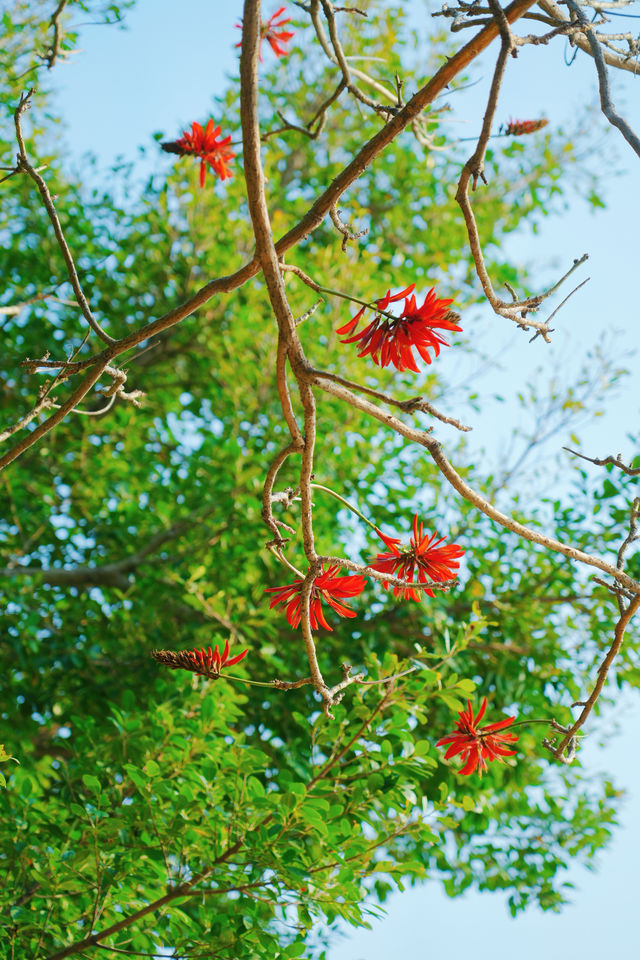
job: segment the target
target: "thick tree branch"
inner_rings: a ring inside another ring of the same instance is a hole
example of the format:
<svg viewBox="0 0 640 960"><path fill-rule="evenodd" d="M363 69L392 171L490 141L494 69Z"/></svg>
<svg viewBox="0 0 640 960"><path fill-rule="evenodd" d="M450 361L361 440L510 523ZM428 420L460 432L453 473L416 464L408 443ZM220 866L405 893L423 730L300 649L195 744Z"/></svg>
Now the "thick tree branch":
<svg viewBox="0 0 640 960"><path fill-rule="evenodd" d="M53 568L47 569L18 565L0 569L0 578L32 577L50 585L82 587L109 586L124 590L128 589L131 585L128 575L134 572L163 547L166 543L184 536L197 523L201 523L217 506L204 511L198 511L172 525L169 529L159 531L151 537L145 545L134 553L117 561L97 566L77 566L69 568Z"/></svg>
<svg viewBox="0 0 640 960"><path fill-rule="evenodd" d="M258 114L258 66L261 23L260 12L260 0L245 0L243 16L243 34L240 64L241 92L241 121L243 136L244 169L249 209L256 241L256 254L262 268L270 301L277 322L282 345L279 355L284 363L285 349L297 381L304 412L304 439L300 477L301 520L305 554L309 563L309 570L304 579L301 591L301 628L314 687L322 697L326 713L330 715L330 700L328 688L319 669L311 626L309 605L314 581L320 570L314 544L311 489L316 426L314 397L310 384L300 377L299 371L308 367L296 330L295 321L287 299L282 274L272 233L264 189L265 180L260 151L260 134ZM287 417L290 405L288 391L284 397L283 410Z"/></svg>

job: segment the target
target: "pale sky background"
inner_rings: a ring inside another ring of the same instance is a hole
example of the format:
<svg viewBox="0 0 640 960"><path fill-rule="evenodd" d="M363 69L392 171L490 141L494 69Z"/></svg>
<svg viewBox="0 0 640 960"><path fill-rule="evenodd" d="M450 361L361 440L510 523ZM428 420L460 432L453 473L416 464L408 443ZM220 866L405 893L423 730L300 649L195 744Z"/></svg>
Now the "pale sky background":
<svg viewBox="0 0 640 960"><path fill-rule="evenodd" d="M609 732L618 721L621 733L600 750L594 736L582 754L585 771L606 770L628 794L621 811L622 826L610 847L600 855L595 874L576 867L566 878L576 883L575 902L559 915L543 914L534 908L513 921L507 913L504 895L470 893L450 901L435 882L390 898L387 917L370 931L355 932L329 950L329 960L387 960L395 953L416 960L446 955L451 960L499 960L511 956L523 960L588 960L605 955L621 960L637 959L638 860L640 856L640 780L638 739L640 708L636 697L608 713L600 729ZM226 75L237 71L235 24L241 15L241 0L141 0L126 18L127 30L87 25L81 28L81 53L56 68L57 104L67 124L65 135L72 159L81 170L84 153L95 153L104 176L118 155L135 161L140 143L150 145L152 132L162 131L172 140L193 120L217 115L213 97L224 89ZM498 385L509 401L476 424L475 436L496 455L501 451L494 430L508 422L514 392L539 366L570 365L613 329L620 329L617 351L631 371L636 365L638 310L638 205L640 163L616 130L607 135L608 151L615 144L618 159L605 170L601 186L609 207L593 215L579 196L580 179L568 213L550 218L535 238L531 234L508 238L510 262L538 262L541 281L555 281L582 252L591 256L575 279L593 278L558 315L552 346L529 340L498 317L483 326L483 348L501 355L503 369L485 387L488 395ZM511 65L497 121L547 116L550 122L572 129L585 104L597 103L594 64L580 52L571 69L564 65L565 40L559 39L546 48L525 48ZM593 456L634 453L626 433L637 428L640 390L632 374L605 417L582 428L583 450ZM455 98L456 115L468 123L452 127L452 136L471 136L479 131L479 120L491 73L491 60L484 58L481 83ZM640 128L640 77L612 74L614 101L638 132ZM406 3L415 27L425 36L431 21L419 0ZM153 169L164 170L171 159L159 152ZM635 21L616 20L616 28L636 30ZM267 16L282 4L275 1L263 5ZM603 132L606 124L594 113L593 123ZM480 307L475 315L488 317L488 311Z"/></svg>

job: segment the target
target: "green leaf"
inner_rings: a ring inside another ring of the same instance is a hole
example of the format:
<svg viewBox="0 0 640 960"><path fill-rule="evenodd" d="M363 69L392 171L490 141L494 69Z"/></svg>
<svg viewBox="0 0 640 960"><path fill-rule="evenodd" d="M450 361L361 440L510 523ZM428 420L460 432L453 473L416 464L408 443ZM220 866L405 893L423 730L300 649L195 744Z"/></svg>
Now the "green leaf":
<svg viewBox="0 0 640 960"><path fill-rule="evenodd" d="M303 956L307 949L305 943L301 941L298 941L286 946L283 952L284 956L292 958L297 958Z"/></svg>
<svg viewBox="0 0 640 960"><path fill-rule="evenodd" d="M129 777L138 789L144 792L147 792L149 785L147 780L140 769L129 763L124 765Z"/></svg>
<svg viewBox="0 0 640 960"><path fill-rule="evenodd" d="M101 786L100 782L97 777L91 774L82 774L82 781L86 787L90 790L95 793L101 793Z"/></svg>

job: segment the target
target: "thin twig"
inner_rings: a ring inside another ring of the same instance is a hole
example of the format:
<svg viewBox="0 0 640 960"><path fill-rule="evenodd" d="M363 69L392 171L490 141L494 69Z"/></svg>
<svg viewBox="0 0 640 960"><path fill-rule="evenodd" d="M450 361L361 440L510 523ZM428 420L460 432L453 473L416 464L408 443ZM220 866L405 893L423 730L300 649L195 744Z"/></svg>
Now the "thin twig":
<svg viewBox="0 0 640 960"><path fill-rule="evenodd" d="M501 47L496 63L488 97L480 135L474 152L464 165L458 184L456 199L463 214L476 271L486 297L496 313L509 316L513 319L524 316L521 303L506 305L496 295L486 267L477 224L469 196L469 184L475 190L479 179L486 183L484 172L484 160L498 103L501 86L509 56L517 50L504 12L496 0L491 0L490 5L501 35ZM548 333L542 324L528 321L540 331L548 343ZM537 306L540 301L536 300L531 306Z"/></svg>
<svg viewBox="0 0 640 960"><path fill-rule="evenodd" d="M202 893L201 883L211 877L217 867L232 860L245 844L242 837L219 854L201 871L182 883L169 888L166 893L101 931L95 932L51 955L45 960L65 960L70 956L82 954L86 949L102 945L102 941L130 927L139 920L148 915L156 912L175 900ZM306 783L306 795L310 794L318 783L326 779L328 774L340 761L369 728L375 719L389 704L393 695L393 682L387 682L386 692L345 745L335 751L315 776ZM262 829L273 821L274 813L269 813L255 825L255 829Z"/></svg>
<svg viewBox="0 0 640 960"><path fill-rule="evenodd" d="M29 108L33 90L21 95L19 103L14 112L14 118L19 151L17 169L21 172L25 172L35 183L38 188L64 259L71 284L79 306L86 320L97 335L107 344L113 344L117 342L104 331L93 315L83 291L76 270L74 261L64 235L51 195L45 182L38 172L29 161L21 127L21 117L25 110Z"/></svg>
<svg viewBox="0 0 640 960"><path fill-rule="evenodd" d="M634 595L640 595L640 583L618 569L608 562L532 529L503 513L470 486L459 474L448 460L440 443L426 432L408 425L391 414L381 410L367 399L358 396L340 385L322 380L321 388L373 417L407 439L425 447L443 475L460 495L496 523L523 538L570 559L599 569L620 583Z"/></svg>
<svg viewBox="0 0 640 960"><path fill-rule="evenodd" d="M630 145L636 154L640 157L640 139L625 120L617 113L611 99L608 75L601 46L593 30L584 17L582 10L574 0L565 0L567 7L571 10L586 36L588 41L591 54L595 62L598 78L601 109L610 124L618 128L625 139Z"/></svg>
<svg viewBox="0 0 640 960"><path fill-rule="evenodd" d="M324 129L326 122L328 109L339 97L342 92L346 89L346 85L342 79L336 89L320 106L310 121L304 126L289 122L280 111L276 111L278 116L282 122L283 126L270 131L262 135L261 140L265 142L272 137L291 130L301 133L308 138L312 140L316 140Z"/></svg>
<svg viewBox="0 0 640 960"><path fill-rule="evenodd" d="M408 581L387 573L382 573L369 565L358 563L338 556L321 556L317 559L322 563L331 566L339 566L364 575L383 584L386 588L391 586L401 588L415 590L433 590L447 592L460 584L457 579L450 580L443 582L434 582Z"/></svg>
<svg viewBox="0 0 640 960"><path fill-rule="evenodd" d="M358 231L353 230L352 228L341 220L340 215L341 211L338 211L336 206L332 206L329 211L331 220L336 228L343 236L342 245L342 251L346 252L346 246L348 241L354 241L366 236L368 232L368 228Z"/></svg>
<svg viewBox="0 0 640 960"><path fill-rule="evenodd" d="M604 50L603 57L605 63L616 68L631 72L635 75L638 73L638 63L627 55L621 55ZM552 25L564 25L572 22L563 13L559 6L552 0L538 0L538 5L550 18L547 22ZM575 32L570 39L577 47L591 56L593 56L590 44L586 38Z"/></svg>
<svg viewBox="0 0 640 960"><path fill-rule="evenodd" d="M295 442L302 442L300 480L301 521L304 550L310 568L303 581L301 592L301 628L311 674L316 691L322 696L326 713L330 716L330 704L327 698L328 688L324 681L318 664L311 625L309 605L314 581L320 570L315 551L310 483L312 476L316 426L315 399L310 385L299 377L299 370L309 367L297 334L295 322L286 294L282 273L273 239L264 189L265 178L262 166L258 112L258 65L261 24L259 0L245 0L243 16L243 33L240 63L241 99L241 122L243 137L244 172L246 184L248 204L256 242L256 253L264 275L270 301L278 325L280 341L278 357L282 367L286 354L296 377L304 414L304 437L303 442L296 424L297 437L288 416L290 397L281 395L282 406Z"/></svg>
<svg viewBox="0 0 640 960"><path fill-rule="evenodd" d="M459 180L456 198L463 214L476 271L486 297L495 313L515 321L522 329L527 330L531 327L537 331L533 338L539 335L548 343L550 330L549 321L534 321L529 316L530 311L537 309L545 298L551 295L566 278L586 259L586 255L579 260L575 260L573 265L563 278L542 294L522 300L517 299L514 291L510 288L514 303L506 303L496 295L486 266L477 224L469 196L469 183L475 191L478 179L486 183L484 172L484 159L498 102L501 85L509 55L517 52L513 35L510 30L507 16L496 0L490 0L490 6L499 25L502 42L500 53L497 59L489 94L481 132L475 151L464 166Z"/></svg>
<svg viewBox="0 0 640 960"><path fill-rule="evenodd" d="M0 315L9 316L13 316L18 314L26 307L45 300L50 300L57 303L68 306L78 306L76 301L60 298L51 293L40 293L20 303L3 306L0 306Z"/></svg>
<svg viewBox="0 0 640 960"><path fill-rule="evenodd" d="M291 435L293 445L298 452L304 448L304 441L293 410L286 375L286 366L288 346L287 340L280 329L278 343L276 365L276 379L278 392L283 414ZM295 330L295 322L291 316L292 322Z"/></svg>
<svg viewBox="0 0 640 960"><path fill-rule="evenodd" d="M577 731L583 726L594 707L602 691L610 668L622 644L627 626L640 605L640 596L635 596L621 615L615 628L614 640L598 670L597 679L591 694L587 701L583 701L583 709L578 718L565 734L557 746L545 742L545 746L549 749L558 760L562 761L566 748L574 742Z"/></svg>
<svg viewBox="0 0 640 960"><path fill-rule="evenodd" d="M626 465L622 460L621 453L615 457L609 456L603 459L597 458L591 458L570 448L564 447L562 448L573 455L599 466L604 466L610 464L620 468L626 474L630 476L640 476L640 467L634 468L630 465Z"/></svg>
<svg viewBox="0 0 640 960"><path fill-rule="evenodd" d="M471 427L463 424L458 420L441 413L430 403L421 396L415 397L405 401L398 400L382 392L331 373L324 371L313 369L307 374L312 378L320 378L330 380L353 390L364 393L390 405L395 406L407 413L422 412L426 413L446 424L453 426L460 431L467 432L472 431Z"/></svg>
<svg viewBox="0 0 640 960"><path fill-rule="evenodd" d="M38 399L33 409L14 424L6 428L0 434L0 444L15 433L27 426L41 413L56 406L48 396L39 394Z"/></svg>
<svg viewBox="0 0 640 960"><path fill-rule="evenodd" d="M60 25L61 16L69 0L60 0L51 18L50 25L54 28L53 41L50 48L45 52L44 59L49 70L54 66L57 58L61 51L62 33Z"/></svg>
<svg viewBox="0 0 640 960"><path fill-rule="evenodd" d="M638 531L638 517L640 510L640 497L636 497L633 501L630 508L628 534L618 552L617 559L617 565L618 569L622 569L626 552L631 543L640 538L640 534Z"/></svg>
<svg viewBox="0 0 640 960"><path fill-rule="evenodd" d="M591 279L588 277L579 284L564 298L547 319L545 325L547 329L546 332L549 333L554 332L549 326L552 320L560 310L576 292L588 282ZM539 328L529 342L533 342L538 336L542 336L545 334Z"/></svg>
<svg viewBox="0 0 640 960"><path fill-rule="evenodd" d="M193 876L183 883L171 888L161 897L148 903L143 907L124 917L103 930L92 933L86 937L48 956L45 960L63 960L70 956L80 954L86 949L97 945L103 940L129 927L138 920L151 913L155 912L176 899L189 894L192 889L211 876L217 866L232 858L241 849L243 841L238 840L210 863L208 867Z"/></svg>
<svg viewBox="0 0 640 960"><path fill-rule="evenodd" d="M274 535L274 546L282 547L286 541L281 537L280 528L284 527L289 532L294 532L288 525L276 520L273 514L273 490L279 470L290 455L299 451L299 445L292 441L277 454L268 469L263 487L262 500L262 519Z"/></svg>
<svg viewBox="0 0 640 960"><path fill-rule="evenodd" d="M638 531L638 517L640 510L640 497L636 497L630 506L628 532L627 536L621 545L618 552L616 565L618 569L622 570L624 566L625 555L630 545L640 538L640 534ZM622 614L626 608L622 597L619 592L616 598L620 614Z"/></svg>
<svg viewBox="0 0 640 960"><path fill-rule="evenodd" d="M377 533L377 529L374 523L370 520L345 498L327 486L313 482L311 485L312 489L318 489L329 494L344 505L344 506L361 519Z"/></svg>
<svg viewBox="0 0 640 960"><path fill-rule="evenodd" d="M338 34L333 5L329 0L311 0L311 18L319 41L325 53L331 61L340 68L344 84L351 94L360 102L378 112L388 115L394 112L394 108L378 103L362 92L352 79L350 68L345 56ZM319 11L321 5L327 22L331 44L330 48L320 20Z"/></svg>

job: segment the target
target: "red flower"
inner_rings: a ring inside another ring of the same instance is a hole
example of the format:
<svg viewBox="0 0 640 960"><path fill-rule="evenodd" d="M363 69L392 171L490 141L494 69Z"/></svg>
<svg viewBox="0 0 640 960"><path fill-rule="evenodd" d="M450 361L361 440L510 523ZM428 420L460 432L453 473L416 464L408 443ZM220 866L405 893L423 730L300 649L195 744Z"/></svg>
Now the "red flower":
<svg viewBox="0 0 640 960"><path fill-rule="evenodd" d="M546 126L549 121L545 118L541 118L537 120L527 120L521 121L517 119L515 120L510 119L509 123L504 130L504 135L520 136L521 135L531 134Z"/></svg>
<svg viewBox="0 0 640 960"><path fill-rule="evenodd" d="M152 651L152 656L159 662L173 669L184 669L189 670L199 675L215 678L219 677L222 667L233 666L243 660L248 652L248 648L233 657L229 657L229 643L228 638L221 654L217 645L212 649L210 645L206 652L204 648L188 651L170 651L156 650Z"/></svg>
<svg viewBox="0 0 640 960"><path fill-rule="evenodd" d="M351 608L337 601L339 599L354 597L360 594L366 586L366 577L362 575L348 576L339 576L335 573L340 569L337 564L320 573L314 581L310 598L310 621L312 629L316 630L321 626L328 630L333 630L326 621L322 608L322 600L326 601L340 616L351 618L357 615ZM279 587L267 588L265 592L275 593L269 608L273 608L279 604L287 604L286 617L289 624L295 629L299 626L301 619L301 597L302 579L297 578L293 583Z"/></svg>
<svg viewBox="0 0 640 960"><path fill-rule="evenodd" d="M193 122L191 126L191 132L183 131L182 137L176 141L162 143L161 148L167 152L176 154L180 156L191 155L200 157L200 186L203 187L205 183L207 163L222 181L233 176L227 164L235 155L229 148L231 136L218 140L221 130L220 126L214 127L214 122L211 117L204 129L199 123Z"/></svg>
<svg viewBox="0 0 640 960"><path fill-rule="evenodd" d="M477 726L485 713L487 702L486 696L475 719L470 701L466 710L460 711L455 733L439 740L435 746L449 745L443 759L447 760L460 753L466 762L459 772L462 775L469 775L478 769L481 775L487 769L487 761L499 760L503 757L516 755L516 751L505 748L505 744L518 741L518 736L512 733L497 733L514 722L515 717L509 717L481 728Z"/></svg>
<svg viewBox="0 0 640 960"><path fill-rule="evenodd" d="M397 547L402 541L385 535L377 529L378 534L390 551L378 554L368 565L382 573L392 574L407 581L414 582L414 574L417 567L418 582L424 583L434 582L438 583L456 578L459 565L456 559L465 553L458 545L439 546L445 538L436 539L438 533L424 534L422 522L418 523L418 516L414 515L413 536L408 547ZM424 593L433 598L434 594L430 589L416 590L394 586L393 595L420 602Z"/></svg>
<svg viewBox="0 0 640 960"><path fill-rule="evenodd" d="M221 654L216 643L213 652L210 645L207 652L202 647L200 650L196 649L190 652L190 656L197 668L195 672L201 675L219 675L221 668L235 665L243 660L248 652L248 648L233 657L229 657L229 643L228 638Z"/></svg>
<svg viewBox="0 0 640 960"><path fill-rule="evenodd" d="M277 57L287 56L288 52L281 44L287 43L294 36L293 32L282 29L287 23L291 22L289 18L281 20L276 19L287 9L284 6L280 8L266 21L261 21L260 40L260 49L259 54L260 60L262 60L261 49L262 40L266 39ZM242 21L235 26L242 30ZM234 46L241 47L241 42Z"/></svg>
<svg viewBox="0 0 640 960"><path fill-rule="evenodd" d="M362 348L359 357L370 355L375 363L384 367L391 364L401 371L409 369L415 372L419 372L412 352L414 348L425 362L431 363L430 349L437 356L440 351L440 345L448 345L447 341L435 331L439 329L459 332L462 328L452 321L460 319L458 315L447 309L453 300L436 298L433 287L428 293L422 306L417 307L415 295L411 295L416 285L412 284L404 290L392 296L389 289L384 297L375 301L377 310L372 322L357 334L343 339L343 343L359 342ZM352 334L367 309L364 305L349 322L335 331L340 335ZM386 313L389 304L397 301L406 297L402 313L398 318Z"/></svg>

